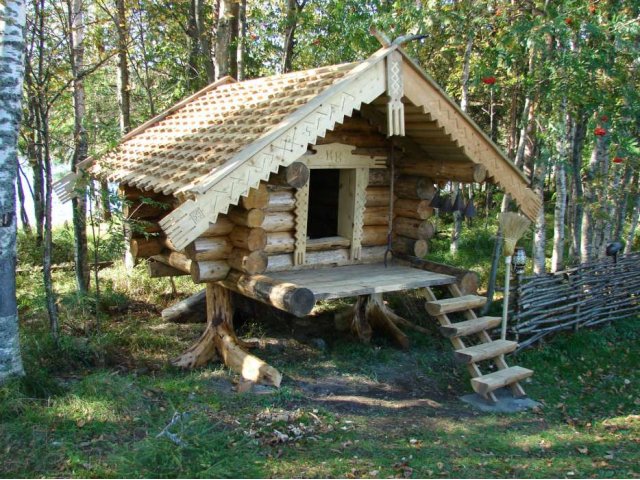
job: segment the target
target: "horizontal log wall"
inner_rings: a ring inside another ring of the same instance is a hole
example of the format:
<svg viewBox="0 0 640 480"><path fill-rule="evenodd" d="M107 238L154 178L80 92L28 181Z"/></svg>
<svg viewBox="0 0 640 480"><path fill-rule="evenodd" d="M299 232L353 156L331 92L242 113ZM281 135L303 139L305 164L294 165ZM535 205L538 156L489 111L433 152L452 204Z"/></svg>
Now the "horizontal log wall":
<svg viewBox="0 0 640 480"><path fill-rule="evenodd" d="M518 340L520 349L527 348L547 336L563 330L576 330L640 314L640 252L618 257L617 264L609 257L582 265L576 268L560 272L519 278L513 283L510 292L511 299L509 316L510 330Z"/></svg>
<svg viewBox="0 0 640 480"><path fill-rule="evenodd" d="M394 205L394 215L392 249L394 253L422 258L428 253L428 240L435 235L435 226L428 219L433 215L434 211L430 206L430 202L434 196L436 190L433 179L426 176L403 170L401 162L398 167L399 174L394 183L394 191L396 198Z"/></svg>

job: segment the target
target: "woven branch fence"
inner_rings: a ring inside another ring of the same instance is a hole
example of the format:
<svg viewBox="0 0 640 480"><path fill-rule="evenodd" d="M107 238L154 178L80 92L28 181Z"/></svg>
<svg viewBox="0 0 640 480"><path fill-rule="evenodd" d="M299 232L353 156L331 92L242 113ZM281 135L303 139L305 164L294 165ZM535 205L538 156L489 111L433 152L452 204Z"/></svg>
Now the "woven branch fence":
<svg viewBox="0 0 640 480"><path fill-rule="evenodd" d="M519 276L513 284L510 290L511 299L509 316L510 330L519 343L519 350L529 347L548 335L564 330L589 327L619 319L631 317L640 313L640 252L619 256L616 264L610 257L579 265L574 268L556 273L531 276Z"/></svg>

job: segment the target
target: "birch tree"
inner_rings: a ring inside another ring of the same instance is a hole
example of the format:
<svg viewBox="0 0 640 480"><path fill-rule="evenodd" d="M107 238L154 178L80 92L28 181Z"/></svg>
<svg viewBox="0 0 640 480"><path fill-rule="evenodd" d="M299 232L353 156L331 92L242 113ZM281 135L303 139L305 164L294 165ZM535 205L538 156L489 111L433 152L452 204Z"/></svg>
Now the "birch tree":
<svg viewBox="0 0 640 480"><path fill-rule="evenodd" d="M74 120L74 149L71 166L71 170L75 170L78 164L88 157L88 138L84 123L86 109L84 83L82 72L84 65L84 11L83 0L68 0L69 28L70 61L73 80ZM86 194L82 192L72 199L75 246L74 256L76 269L76 280L79 293L87 293L89 282L88 251L86 229Z"/></svg>
<svg viewBox="0 0 640 480"><path fill-rule="evenodd" d="M22 0L5 0L0 5L0 91L0 322L0 384L13 376L24 374L20 352L15 272L16 260L16 221L15 184L17 173L17 144L22 110L21 109L22 85L24 73L23 55L24 51L25 5Z"/></svg>

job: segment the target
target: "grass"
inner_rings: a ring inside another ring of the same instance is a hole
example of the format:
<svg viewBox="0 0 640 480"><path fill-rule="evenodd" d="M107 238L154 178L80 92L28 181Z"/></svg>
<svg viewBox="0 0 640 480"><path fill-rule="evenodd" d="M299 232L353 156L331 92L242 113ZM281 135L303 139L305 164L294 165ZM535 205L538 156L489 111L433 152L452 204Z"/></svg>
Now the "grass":
<svg viewBox="0 0 640 480"><path fill-rule="evenodd" d="M103 295L99 301L76 298L72 272L55 272L54 279L59 298L63 336L58 347L48 337L40 274L18 276L21 337L26 376L0 387L0 477L218 477L412 477L640 478L640 424L639 321L630 318L602 328L555 336L550 343L522 353L509 361L537 371L525 388L531 397L543 403L536 411L506 416L480 415L457 399L470 391L467 373L454 362L450 345L426 319L420 317L420 300L408 294L389 298L394 309L433 331L429 335L409 333L413 347L408 351L397 350L381 338L366 346L334 333L330 319L322 315L303 320L265 316L237 324L240 334L267 337L273 341L257 353L285 375L281 390L245 394L234 391L235 376L216 363L188 373L169 367L168 360L182 351L201 333L202 325L163 324L158 311L176 301L167 281L147 278L142 264L129 276L118 266L101 271ZM463 245L486 250L490 237L464 237ZM187 280L177 279L178 290L183 297L199 289ZM342 304L327 303L321 309L328 312ZM176 436L161 435L177 413L176 422L166 431Z"/></svg>

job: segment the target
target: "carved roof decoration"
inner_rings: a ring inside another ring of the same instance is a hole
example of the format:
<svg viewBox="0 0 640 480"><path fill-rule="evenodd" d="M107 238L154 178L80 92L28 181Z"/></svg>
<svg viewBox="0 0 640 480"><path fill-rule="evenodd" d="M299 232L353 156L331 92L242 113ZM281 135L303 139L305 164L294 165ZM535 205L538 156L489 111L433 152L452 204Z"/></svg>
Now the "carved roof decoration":
<svg viewBox="0 0 640 480"><path fill-rule="evenodd" d="M516 201L526 216L534 220L541 206L541 200L529 189L527 179L500 150L436 83L395 44L381 49L364 61L320 68L240 82L225 78L202 90L128 134L116 148L97 160L90 159L81 165L91 176L140 188L173 195L186 200L159 223L176 247L182 248L199 236L217 217L272 173L296 160L338 123L365 106L389 119L381 129L399 136L403 134L423 151L425 160L440 162L469 162L486 166L489 180L502 186ZM66 190L72 181L70 177L60 182L57 191ZM418 130L430 133L412 136Z"/></svg>

